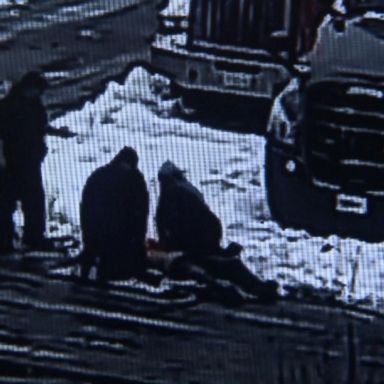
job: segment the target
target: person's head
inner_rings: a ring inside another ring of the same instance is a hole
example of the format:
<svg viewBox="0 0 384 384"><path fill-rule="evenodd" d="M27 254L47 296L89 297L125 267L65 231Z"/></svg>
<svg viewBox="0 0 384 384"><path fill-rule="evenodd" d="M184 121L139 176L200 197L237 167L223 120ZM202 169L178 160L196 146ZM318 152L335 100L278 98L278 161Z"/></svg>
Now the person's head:
<svg viewBox="0 0 384 384"><path fill-rule="evenodd" d="M167 160L167 161L163 163L159 170L158 175L158 179L160 183L164 183L169 184L167 183L183 180L185 179L184 172L180 169L173 163L169 160Z"/></svg>
<svg viewBox="0 0 384 384"><path fill-rule="evenodd" d="M20 91L22 92L23 96L29 99L33 99L41 96L48 86L48 82L43 76L40 72L35 71L31 71L24 75L18 83L17 85Z"/></svg>
<svg viewBox="0 0 384 384"><path fill-rule="evenodd" d="M128 166L133 169L136 169L138 164L139 159L137 154L135 150L133 148L125 146L125 147L121 149L119 153L117 154L113 160L114 163L122 164L123 165Z"/></svg>

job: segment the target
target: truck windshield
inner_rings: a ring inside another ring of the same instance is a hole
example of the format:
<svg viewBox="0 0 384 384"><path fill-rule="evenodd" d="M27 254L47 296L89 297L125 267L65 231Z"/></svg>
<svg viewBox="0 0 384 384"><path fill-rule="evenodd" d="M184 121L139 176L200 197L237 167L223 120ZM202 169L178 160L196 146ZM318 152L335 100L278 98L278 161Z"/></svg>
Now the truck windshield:
<svg viewBox="0 0 384 384"><path fill-rule="evenodd" d="M384 0L351 0L350 2L350 6L352 10L375 10L384 9Z"/></svg>

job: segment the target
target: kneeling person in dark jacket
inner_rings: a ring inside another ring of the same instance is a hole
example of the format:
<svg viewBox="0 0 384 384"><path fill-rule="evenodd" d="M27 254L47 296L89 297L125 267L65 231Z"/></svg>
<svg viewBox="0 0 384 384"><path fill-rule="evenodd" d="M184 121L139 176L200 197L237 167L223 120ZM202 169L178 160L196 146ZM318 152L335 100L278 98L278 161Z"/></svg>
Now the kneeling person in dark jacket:
<svg viewBox="0 0 384 384"><path fill-rule="evenodd" d="M166 251L182 251L185 256L183 263L179 263L179 271L204 282L212 286L216 286L215 279L223 279L234 283L250 294L254 294L263 299L275 299L277 295L277 284L272 281L263 282L248 270L239 257L242 247L236 243L232 243L226 248L221 248L222 228L220 220L210 209L206 203L202 194L185 177L182 171L168 160L161 167L158 174L160 185L160 195L156 215L156 221L159 238L159 246Z"/></svg>
<svg viewBox="0 0 384 384"><path fill-rule="evenodd" d="M158 178L160 183L160 195L156 215L156 221L160 244L168 251L182 250L191 254L199 255L216 254L221 252L220 242L222 237L222 226L220 221L205 202L203 196L185 177L182 171L171 162L167 161L162 166L158 174Z"/></svg>
<svg viewBox="0 0 384 384"><path fill-rule="evenodd" d="M84 188L80 210L84 248L80 258L83 279L88 277L90 269L98 260L98 278L103 281L111 279L119 279L139 276L144 273L146 256L145 241L149 208L149 197L144 177L137 167L138 163L138 157L134 149L125 146L110 163L96 170L89 178Z"/></svg>

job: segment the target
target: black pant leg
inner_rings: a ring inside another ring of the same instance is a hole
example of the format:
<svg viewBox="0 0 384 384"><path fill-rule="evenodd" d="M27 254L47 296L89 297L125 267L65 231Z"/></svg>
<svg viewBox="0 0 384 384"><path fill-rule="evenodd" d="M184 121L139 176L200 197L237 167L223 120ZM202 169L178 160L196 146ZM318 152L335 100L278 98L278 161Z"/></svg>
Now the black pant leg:
<svg viewBox="0 0 384 384"><path fill-rule="evenodd" d="M253 275L251 271L245 266L241 260L235 257L230 258L222 257L207 257L203 264L208 272L213 276L220 279L228 280L241 287L245 290L251 292L259 289L263 284L257 276Z"/></svg>
<svg viewBox="0 0 384 384"><path fill-rule="evenodd" d="M16 208L16 201L17 197L11 182L10 176L3 173L1 179L2 183L0 186L0 250L7 250L12 248L15 229L13 219L13 214Z"/></svg>
<svg viewBox="0 0 384 384"><path fill-rule="evenodd" d="M23 179L24 185L21 192L21 200L25 223L24 230L24 241L27 243L33 243L41 241L44 237L46 216L45 207L45 196L42 179L40 165L30 170L29 174L24 176Z"/></svg>

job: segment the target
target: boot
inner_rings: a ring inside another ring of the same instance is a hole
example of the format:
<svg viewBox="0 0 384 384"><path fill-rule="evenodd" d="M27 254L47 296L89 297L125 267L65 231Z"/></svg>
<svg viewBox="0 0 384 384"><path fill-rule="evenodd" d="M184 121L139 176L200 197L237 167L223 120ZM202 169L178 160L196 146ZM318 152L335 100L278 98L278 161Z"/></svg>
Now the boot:
<svg viewBox="0 0 384 384"><path fill-rule="evenodd" d="M264 282L260 282L254 292L256 295L258 299L258 301L265 303L275 303L279 296L278 293L278 283L275 281L269 280Z"/></svg>
<svg viewBox="0 0 384 384"><path fill-rule="evenodd" d="M231 242L227 247L222 250L222 255L228 257L239 257L241 252L243 251L243 246L235 242Z"/></svg>

